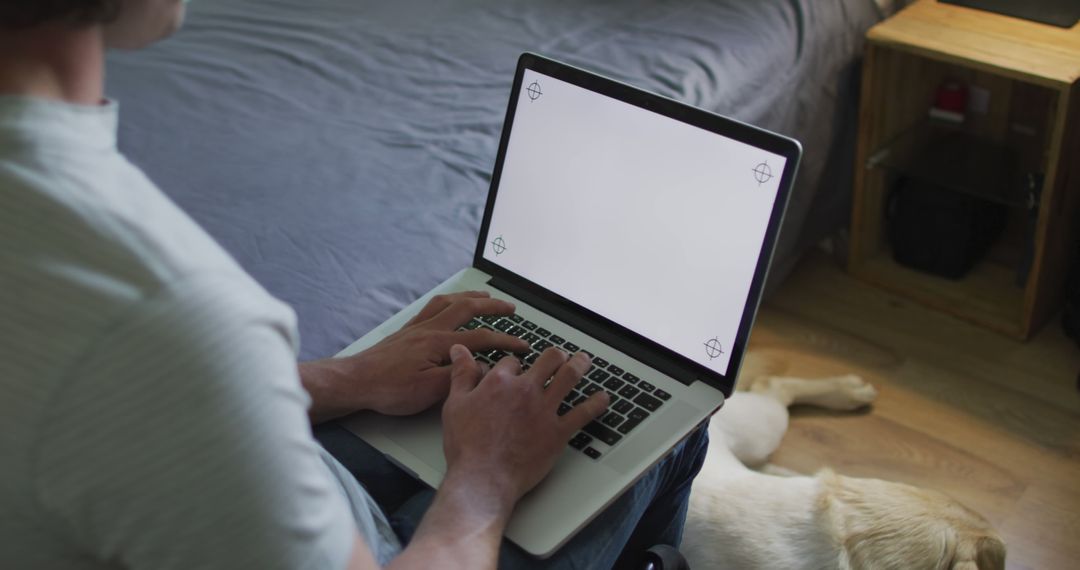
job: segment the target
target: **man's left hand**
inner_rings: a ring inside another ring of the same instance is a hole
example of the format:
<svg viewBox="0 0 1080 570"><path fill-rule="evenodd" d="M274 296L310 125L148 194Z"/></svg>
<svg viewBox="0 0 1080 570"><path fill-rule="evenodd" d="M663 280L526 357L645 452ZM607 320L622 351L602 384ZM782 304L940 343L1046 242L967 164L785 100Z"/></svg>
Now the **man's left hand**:
<svg viewBox="0 0 1080 570"><path fill-rule="evenodd" d="M485 328L463 331L456 330L478 315L510 315L516 309L510 302L491 298L487 292L470 291L435 297L401 329L365 351L349 357L323 360L300 365L300 376L313 401L310 416L317 422L367 409L390 415L411 415L425 410L446 397L449 391L451 371L449 354L451 345L460 344L473 351L499 349L510 352L526 352L529 345L521 339Z"/></svg>

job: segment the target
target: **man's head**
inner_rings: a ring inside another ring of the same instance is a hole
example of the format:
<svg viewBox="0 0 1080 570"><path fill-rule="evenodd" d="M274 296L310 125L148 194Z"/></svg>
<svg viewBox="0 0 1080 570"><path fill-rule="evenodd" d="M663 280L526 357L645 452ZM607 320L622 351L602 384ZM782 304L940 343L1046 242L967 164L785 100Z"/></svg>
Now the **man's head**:
<svg viewBox="0 0 1080 570"><path fill-rule="evenodd" d="M74 27L101 25L107 46L124 49L136 49L168 36L178 28L183 20L184 4L183 0L4 0L0 5L0 32L32 29L44 25L66 25Z"/></svg>

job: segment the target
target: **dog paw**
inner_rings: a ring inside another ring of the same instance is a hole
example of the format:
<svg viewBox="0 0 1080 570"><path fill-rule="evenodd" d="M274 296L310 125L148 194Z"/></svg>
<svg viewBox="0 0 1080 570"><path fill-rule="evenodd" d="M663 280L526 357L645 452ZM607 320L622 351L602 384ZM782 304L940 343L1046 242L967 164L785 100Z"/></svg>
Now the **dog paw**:
<svg viewBox="0 0 1080 570"><path fill-rule="evenodd" d="M849 374L832 379L836 390L828 397L830 408L840 410L854 410L870 404L877 398L877 391L875 387L858 375Z"/></svg>

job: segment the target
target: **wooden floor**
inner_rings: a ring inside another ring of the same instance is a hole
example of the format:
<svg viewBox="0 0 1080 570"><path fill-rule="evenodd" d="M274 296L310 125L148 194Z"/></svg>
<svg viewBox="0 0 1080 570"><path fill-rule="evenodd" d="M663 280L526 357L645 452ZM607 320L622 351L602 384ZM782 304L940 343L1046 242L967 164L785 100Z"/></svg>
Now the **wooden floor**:
<svg viewBox="0 0 1080 570"><path fill-rule="evenodd" d="M760 312L750 346L752 367L743 373L767 372L812 377L852 372L862 375L879 389L878 401L866 413L832 414L810 409L794 410L791 429L772 462L807 474L827 466L843 474L900 481L943 491L988 517L1007 542L1009 569L1080 569L1080 393L1076 389L1080 351L1061 331L1060 321L1051 322L1024 344L927 309L851 279L825 254L810 255Z"/></svg>

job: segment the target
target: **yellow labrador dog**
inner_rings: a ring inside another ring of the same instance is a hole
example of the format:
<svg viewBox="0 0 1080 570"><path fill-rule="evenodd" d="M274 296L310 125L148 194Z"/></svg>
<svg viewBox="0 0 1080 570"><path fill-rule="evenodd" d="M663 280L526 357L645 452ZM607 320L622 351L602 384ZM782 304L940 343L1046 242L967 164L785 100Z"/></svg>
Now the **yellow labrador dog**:
<svg viewBox="0 0 1080 570"><path fill-rule="evenodd" d="M871 403L877 391L860 377L848 376L812 380L770 376L760 377L743 391L735 394L710 424L711 445L705 465L694 484L682 550L693 570L826 570L920 570L1003 570L1006 546L982 516L940 493L882 480L845 477L826 470L814 476L777 476L749 469L762 466L779 445L788 427L788 405L807 404L838 410L852 410Z"/></svg>

